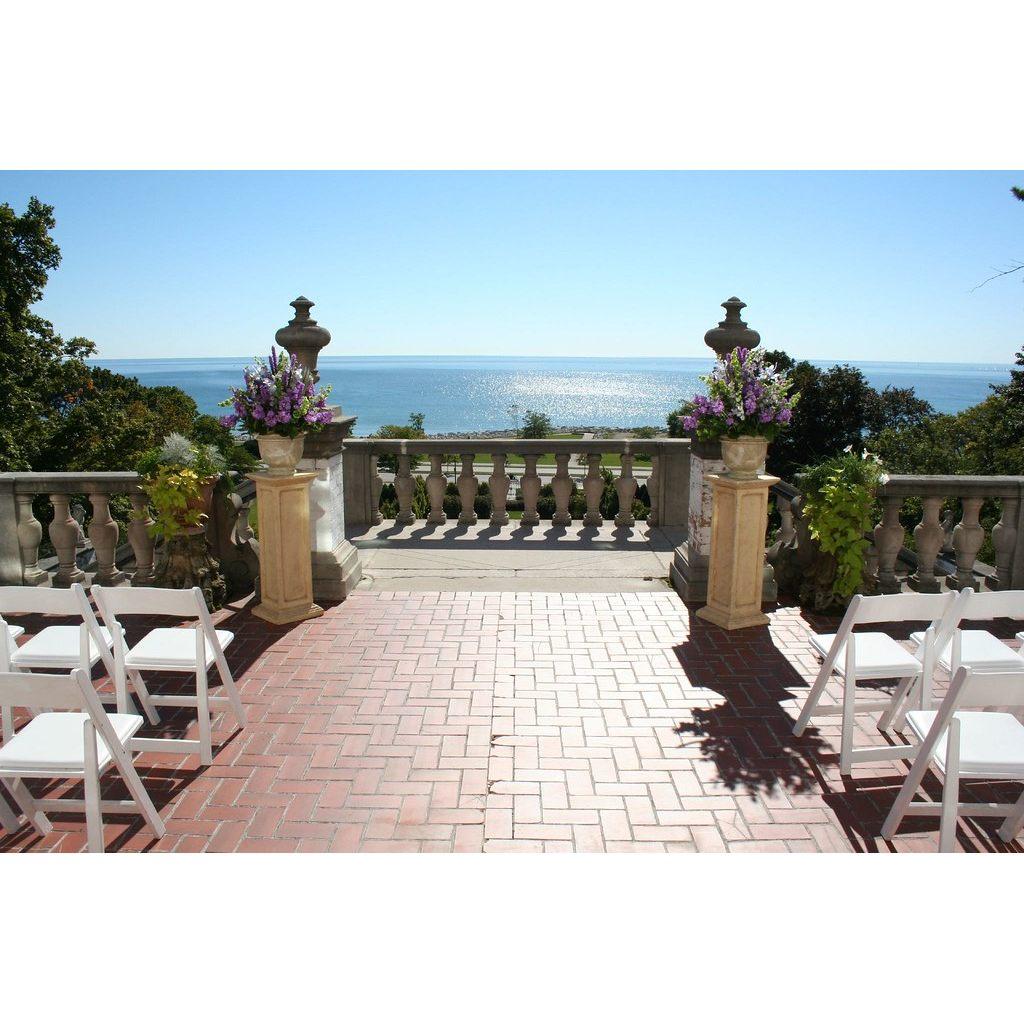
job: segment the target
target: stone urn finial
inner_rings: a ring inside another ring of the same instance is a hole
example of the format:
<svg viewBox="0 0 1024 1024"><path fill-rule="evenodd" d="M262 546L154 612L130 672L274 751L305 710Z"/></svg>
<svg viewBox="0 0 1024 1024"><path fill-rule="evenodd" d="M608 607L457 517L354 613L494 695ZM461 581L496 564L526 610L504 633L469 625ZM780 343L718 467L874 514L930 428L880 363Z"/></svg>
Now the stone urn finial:
<svg viewBox="0 0 1024 1024"><path fill-rule="evenodd" d="M314 302L301 295L289 304L295 309L295 316L287 325L276 332L275 341L284 348L302 365L306 366L318 379L317 362L319 353L331 340L330 332L310 317L309 312Z"/></svg>
<svg viewBox="0 0 1024 1024"><path fill-rule="evenodd" d="M704 341L720 357L739 347L751 349L760 344L760 336L758 332L749 328L740 317L740 311L747 305L734 295L721 304L726 310L725 319L705 334Z"/></svg>

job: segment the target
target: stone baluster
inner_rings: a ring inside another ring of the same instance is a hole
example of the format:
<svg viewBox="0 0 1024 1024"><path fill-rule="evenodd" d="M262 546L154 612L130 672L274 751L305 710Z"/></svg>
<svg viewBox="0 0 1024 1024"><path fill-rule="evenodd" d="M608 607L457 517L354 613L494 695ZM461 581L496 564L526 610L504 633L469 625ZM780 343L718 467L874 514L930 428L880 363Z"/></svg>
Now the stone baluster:
<svg viewBox="0 0 1024 1024"><path fill-rule="evenodd" d="M953 546L956 563L956 572L948 577L950 585L961 589L967 587L977 588L977 582L973 570L976 559L984 541L984 530L979 521L980 510L984 499L980 497L961 497L962 513L961 520L953 530Z"/></svg>
<svg viewBox="0 0 1024 1024"><path fill-rule="evenodd" d="M118 525L113 519L109 510L109 496L102 493L90 493L88 496L93 512L88 531L89 538L93 545L97 567L94 581L104 586L115 586L124 580L125 574L116 566L116 551L120 534Z"/></svg>
<svg viewBox="0 0 1024 1024"><path fill-rule="evenodd" d="M656 452L652 452L650 459L651 470L647 484L647 488L650 501L650 509L646 521L649 528L658 526L659 521L658 512L658 505L661 486L660 471L660 455Z"/></svg>
<svg viewBox="0 0 1024 1024"><path fill-rule="evenodd" d="M525 469L521 479L521 486L524 508L521 520L522 525L537 525L540 521L537 506L541 488L541 483L537 470L538 455L524 454Z"/></svg>
<svg viewBox="0 0 1024 1024"><path fill-rule="evenodd" d="M405 453L397 455L398 467L395 479L395 488L399 509L395 522L400 525L407 525L415 522L415 515L412 505L412 500L414 489L414 483L411 471L411 456Z"/></svg>
<svg viewBox="0 0 1024 1024"><path fill-rule="evenodd" d="M433 524L442 524L446 522L446 514L444 510L443 503L446 487L446 478L442 470L442 463L443 455L439 453L430 455L431 470L426 479L426 487L430 503L430 511L426 521Z"/></svg>
<svg viewBox="0 0 1024 1024"><path fill-rule="evenodd" d="M461 464L461 469L457 482L457 486L460 498L460 513L458 521L460 525L471 525L477 523L477 516L475 510L475 501L478 489L477 479L473 468L474 454L460 454Z"/></svg>
<svg viewBox="0 0 1024 1024"><path fill-rule="evenodd" d="M54 509L54 517L49 528L49 536L58 558L58 568L53 581L53 586L66 587L84 581L85 573L76 565L76 549L80 531L80 527L73 517L69 508L70 495L51 494L50 498Z"/></svg>
<svg viewBox="0 0 1024 1024"><path fill-rule="evenodd" d="M791 543L796 537L792 500L782 495L776 495L776 505L780 518L780 526L777 537L777 544L781 546Z"/></svg>
<svg viewBox="0 0 1024 1024"><path fill-rule="evenodd" d="M1001 517L992 530L992 539L995 552L996 573L989 585L994 589L1005 590L1010 588L1010 580L1017 540L1017 522L1019 502L1015 497L1002 497L1001 502Z"/></svg>
<svg viewBox="0 0 1024 1024"><path fill-rule="evenodd" d="M17 507L17 537L21 555L22 579L25 585L36 586L48 581L48 573L38 566L38 554L42 536L42 526L33 513L33 494L20 494L16 497Z"/></svg>
<svg viewBox="0 0 1024 1024"><path fill-rule="evenodd" d="M941 497L930 496L922 498L923 515L921 521L914 529L915 546L918 558L918 570L909 581L916 590L923 593L937 593L941 588L941 581L935 576L935 563L944 541L944 533L940 518L943 501Z"/></svg>
<svg viewBox="0 0 1024 1024"><path fill-rule="evenodd" d="M556 471L552 481L552 488L554 495L556 508L551 521L554 526L569 526L572 521L569 506L572 489L572 483L568 470L570 454L559 454L555 456Z"/></svg>
<svg viewBox="0 0 1024 1024"><path fill-rule="evenodd" d="M127 527L128 538L133 550L136 566L132 579L133 586L143 586L150 585L154 578L154 539L150 531L154 523L149 513L148 497L143 491L129 494L133 510L132 518Z"/></svg>
<svg viewBox="0 0 1024 1024"><path fill-rule="evenodd" d="M874 527L873 536L878 558L878 568L877 572L878 586L881 593L897 593L900 589L900 582L894 571L904 538L904 529L899 517L903 501L902 497L888 496L881 499L883 508L881 522Z"/></svg>
<svg viewBox="0 0 1024 1024"><path fill-rule="evenodd" d="M604 481L601 471L601 454L588 454L588 471L583 483L583 489L586 502L586 510L583 520L584 527L592 528L602 526L603 522L600 506L604 491Z"/></svg>
<svg viewBox="0 0 1024 1024"><path fill-rule="evenodd" d="M380 500L383 487L383 480L379 473L379 457L375 454L370 454L370 489L372 504L371 525L380 525L383 521L383 516L380 507Z"/></svg>
<svg viewBox="0 0 1024 1024"><path fill-rule="evenodd" d="M616 527L632 527L635 523L635 519L632 513L632 505L637 487L635 478L633 476L633 455L624 452L621 456L621 466L620 475L614 484L618 496L619 510L614 520Z"/></svg>
<svg viewBox="0 0 1024 1024"><path fill-rule="evenodd" d="M492 473L488 480L491 499L491 508L490 527L501 527L509 523L510 519L506 507L510 483L510 479L506 472L506 455L502 453L494 453L492 457Z"/></svg>

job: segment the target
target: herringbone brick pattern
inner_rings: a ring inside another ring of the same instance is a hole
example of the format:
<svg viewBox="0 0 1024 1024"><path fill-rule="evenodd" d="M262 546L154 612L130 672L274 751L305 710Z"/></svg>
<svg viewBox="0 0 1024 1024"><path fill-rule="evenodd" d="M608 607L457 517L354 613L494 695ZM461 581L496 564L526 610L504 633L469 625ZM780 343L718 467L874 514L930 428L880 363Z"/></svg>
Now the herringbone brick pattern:
<svg viewBox="0 0 1024 1024"><path fill-rule="evenodd" d="M646 852L891 850L934 849L937 821L909 818L894 844L880 841L878 831L906 770L901 763L858 768L852 782L838 775L836 719L796 740L790 735L795 711L818 667L807 640L809 627L797 609L778 609L769 628L726 633L695 618L672 592L656 593L446 593L358 592L320 619L277 630L237 609L220 616L238 638L227 652L251 719L242 731L225 715L215 725L216 764L201 770L195 757L140 755L137 763L169 830L158 842L133 818L107 818L107 849L208 851L613 851ZM85 844L84 822L79 815L60 815L47 838L23 828L13 836L0 833L0 849L74 851ZM985 821L962 824L957 838L965 850L1006 850ZM977 799L1014 799L1018 790L975 785ZM189 728L184 714L160 727L170 734ZM120 782L110 782L110 796L121 796Z"/></svg>

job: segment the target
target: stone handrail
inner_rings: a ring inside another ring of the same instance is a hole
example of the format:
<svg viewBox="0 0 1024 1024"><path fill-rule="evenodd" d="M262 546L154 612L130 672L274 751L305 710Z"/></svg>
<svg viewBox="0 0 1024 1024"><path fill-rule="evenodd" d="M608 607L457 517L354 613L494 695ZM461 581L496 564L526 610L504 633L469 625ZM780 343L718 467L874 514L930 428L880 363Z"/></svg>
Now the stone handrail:
<svg viewBox="0 0 1024 1024"><path fill-rule="evenodd" d="M91 580L107 587L127 582L130 577L118 565L119 557L123 562L129 550L119 551L120 529L110 514L109 501L112 495L127 495L132 505L132 517L126 528L135 567L129 581L139 586L151 583L154 577L154 540L148 529L153 525L147 497L140 485L141 479L135 472L20 472L0 474L0 585L45 585L64 586L86 581L86 573L77 565L76 554L84 542L82 527L72 514L71 500L74 495L85 495L93 511L87 534L95 554L96 570ZM218 557L222 541L248 547L248 536L236 536L246 531L247 506L218 487L218 502L206 530ZM44 529L33 513L33 500L39 495L47 495L55 511L47 533L56 554L57 565L53 577L38 559ZM253 560L247 551L241 556Z"/></svg>
<svg viewBox="0 0 1024 1024"><path fill-rule="evenodd" d="M868 554L868 569L881 593L898 593L904 582L920 592L936 592L942 589L943 579L950 588L980 587L980 568L989 590L1024 589L1024 476L890 475L880 485L876 494L882 509L880 521L869 534L872 544ZM784 482L772 488L782 523L770 555L786 544L805 545L808 533L800 509L802 498L797 488ZM1001 516L990 532L996 561L994 567L981 567L976 559L985 541L985 530L980 521L980 513L985 500L998 500ZM900 518L906 499L921 499L922 519L913 529L915 551L905 549L905 529ZM943 515L943 506L949 500L959 501L961 513L957 523L952 509ZM916 567L914 573L901 580L896 570L901 561ZM937 572L943 553L956 564L951 572Z"/></svg>
<svg viewBox="0 0 1024 1024"><path fill-rule="evenodd" d="M398 461L395 479L399 525L414 522L412 458L426 457L431 465L424 479L431 506L427 521L439 525L447 520L443 505L448 479L442 470L445 457L458 457L462 468L456 479L460 500L459 522L468 525L478 522L474 507L478 484L473 462L477 456L489 457L491 472L487 478L492 504L490 525L497 528L510 522L507 507L511 482L506 469L509 455L522 456L524 464L520 481L523 503L522 525L539 524L537 505L542 484L538 470L538 458L552 454L556 460L551 484L555 499L554 525L568 526L572 521L569 507L573 483L569 460L574 456L586 457L587 465L581 484L587 507L582 526L595 527L603 523L599 505L604 488L601 472L601 456L613 454L621 458L616 486L620 511L614 522L621 527L634 525L631 505L638 486L633 471L636 456L650 457L651 469L647 484L651 500L650 526L685 527L689 485L689 439L521 439L497 438L392 440L371 438L347 439L344 454L345 520L349 528L361 529L381 522L380 497L383 482L377 470L380 455L394 455Z"/></svg>

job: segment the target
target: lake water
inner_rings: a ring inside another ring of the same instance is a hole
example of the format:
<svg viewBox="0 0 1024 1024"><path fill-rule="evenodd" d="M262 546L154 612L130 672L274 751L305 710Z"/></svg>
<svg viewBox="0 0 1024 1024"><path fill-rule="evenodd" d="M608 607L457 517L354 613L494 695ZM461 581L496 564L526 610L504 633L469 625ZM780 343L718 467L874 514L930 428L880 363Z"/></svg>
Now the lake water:
<svg viewBox="0 0 1024 1024"><path fill-rule="evenodd" d="M331 403L358 417L355 434L369 434L385 423L405 423L410 413L423 412L427 433L512 429L526 409L547 413L556 426L664 426L667 414L702 387L698 376L712 368L711 358L637 358L367 357L322 357L319 362L322 383L333 385ZM886 363L855 363L874 387L912 387L939 412L957 412L989 396L989 384L1008 381L1010 366L992 364ZM217 405L240 380L245 358L96 360L97 364L137 378L145 385L175 385L190 393L204 413L223 414ZM821 367L833 365L830 361L814 361Z"/></svg>

